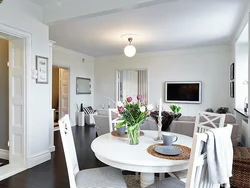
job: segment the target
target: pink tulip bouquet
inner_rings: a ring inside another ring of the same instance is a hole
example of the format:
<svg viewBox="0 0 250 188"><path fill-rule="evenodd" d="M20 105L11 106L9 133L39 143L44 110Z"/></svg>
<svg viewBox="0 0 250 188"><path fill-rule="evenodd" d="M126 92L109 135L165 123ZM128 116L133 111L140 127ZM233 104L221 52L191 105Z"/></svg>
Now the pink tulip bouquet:
<svg viewBox="0 0 250 188"><path fill-rule="evenodd" d="M123 122L120 123L116 125L116 128L120 128L127 125L128 131L129 142L134 145L139 143L139 131L140 126L143 122L149 115L150 113L153 109L153 105L150 104L146 105L141 95L137 95L137 102L131 102L133 101L132 97L128 97L124 102L119 101L117 104L119 115L123 121Z"/></svg>

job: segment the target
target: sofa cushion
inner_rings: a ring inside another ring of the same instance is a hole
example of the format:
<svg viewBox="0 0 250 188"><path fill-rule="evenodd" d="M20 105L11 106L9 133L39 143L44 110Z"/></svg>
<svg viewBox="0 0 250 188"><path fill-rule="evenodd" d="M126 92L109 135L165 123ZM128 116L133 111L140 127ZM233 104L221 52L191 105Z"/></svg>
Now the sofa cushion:
<svg viewBox="0 0 250 188"><path fill-rule="evenodd" d="M109 110L107 109L98 109L97 112L98 115L105 116L109 116ZM112 112L112 118L117 118L118 116L116 113Z"/></svg>
<svg viewBox="0 0 250 188"><path fill-rule="evenodd" d="M92 107L88 106L90 107L83 107L83 110L84 114L89 115L90 114L94 114L94 109L93 111Z"/></svg>

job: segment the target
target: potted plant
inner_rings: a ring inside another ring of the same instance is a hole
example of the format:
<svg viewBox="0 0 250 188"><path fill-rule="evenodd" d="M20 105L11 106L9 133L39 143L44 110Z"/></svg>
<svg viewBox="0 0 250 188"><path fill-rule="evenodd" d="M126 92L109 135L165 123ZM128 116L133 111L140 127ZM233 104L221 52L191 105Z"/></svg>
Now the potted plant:
<svg viewBox="0 0 250 188"><path fill-rule="evenodd" d="M181 115L180 110L181 112L181 106L175 105L171 105L169 106L172 111L171 115L174 117L172 118L177 120Z"/></svg>
<svg viewBox="0 0 250 188"><path fill-rule="evenodd" d="M132 97L128 97L124 102L119 101L117 104L119 115L123 121L117 124L115 128L120 128L127 125L129 142L131 145L135 145L139 143L139 131L140 126L144 120L148 117L153 108L152 104L146 105L141 95L137 95L137 102L131 102L133 101Z"/></svg>
<svg viewBox="0 0 250 188"><path fill-rule="evenodd" d="M221 107L217 109L216 113L220 114L224 114L229 113L229 108L227 107Z"/></svg>
<svg viewBox="0 0 250 188"><path fill-rule="evenodd" d="M207 112L213 113L214 112L212 108L207 108L206 111Z"/></svg>

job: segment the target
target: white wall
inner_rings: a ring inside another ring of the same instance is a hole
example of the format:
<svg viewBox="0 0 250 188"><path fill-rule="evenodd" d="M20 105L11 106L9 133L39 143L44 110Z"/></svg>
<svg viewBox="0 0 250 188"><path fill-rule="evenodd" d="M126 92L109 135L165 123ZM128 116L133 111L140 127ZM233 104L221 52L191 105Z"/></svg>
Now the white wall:
<svg viewBox="0 0 250 188"><path fill-rule="evenodd" d="M246 98L248 95L248 86L243 84L244 82L244 81L248 80L248 43L244 43L242 44L237 44L236 47L236 52L235 57L236 55L235 68L235 107L239 109L244 109L244 102Z"/></svg>
<svg viewBox="0 0 250 188"><path fill-rule="evenodd" d="M27 142L28 167L38 164L50 159L49 146L49 130L51 113L50 110L50 99L49 84L36 84L35 80L28 78L30 88L28 101L30 105L28 108L27 129ZM38 6L34 4L30 3L26 0L7 0L0 4L0 23L20 30L32 34L32 60L31 65L32 69L35 69L35 56L37 55L47 57L49 56L48 35L48 26L44 25L41 21L42 15L42 9Z"/></svg>
<svg viewBox="0 0 250 188"><path fill-rule="evenodd" d="M85 106L93 106L94 92L94 58L89 56L72 51L58 46L54 46L53 49L53 60L52 64L55 66L65 67L70 69L70 118L72 122L72 125L76 125L76 119L75 114L77 111L76 104L80 105L80 103L84 103ZM77 95L76 92L76 77L78 77L91 78L91 82L92 88L91 94L81 94ZM85 59L84 63L81 59Z"/></svg>
<svg viewBox="0 0 250 188"><path fill-rule="evenodd" d="M149 89L149 102L154 103L159 102L160 97L164 97L164 81L202 81L202 104L183 104L182 114L187 115L195 115L200 110L204 110L207 108L217 108L221 106L229 106L231 109L231 104L229 101L229 85L228 81L229 77L229 66L232 61L232 52L227 46L220 47L211 47L165 52L138 54L133 58L129 58L124 56L119 56L101 57L95 59L95 108L101 107L101 104L109 102L102 96L108 96L115 99L115 70L136 69L148 69ZM164 108L167 109L168 104L164 103Z"/></svg>

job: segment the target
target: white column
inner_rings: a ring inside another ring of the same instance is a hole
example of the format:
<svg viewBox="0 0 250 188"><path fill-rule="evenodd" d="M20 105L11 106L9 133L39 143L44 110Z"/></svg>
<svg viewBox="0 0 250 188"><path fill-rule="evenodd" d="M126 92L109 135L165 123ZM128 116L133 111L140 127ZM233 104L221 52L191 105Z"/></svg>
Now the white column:
<svg viewBox="0 0 250 188"><path fill-rule="evenodd" d="M141 179L141 187L144 188L154 183L154 173L141 173L141 177L140 175Z"/></svg>
<svg viewBox="0 0 250 188"><path fill-rule="evenodd" d="M53 53L52 48L55 43L54 41L49 41L49 58L48 75L49 92L49 107L51 110L52 106L52 63ZM55 151L54 140L54 109L52 109L51 112L49 132L50 137L49 142L49 149L51 152Z"/></svg>

